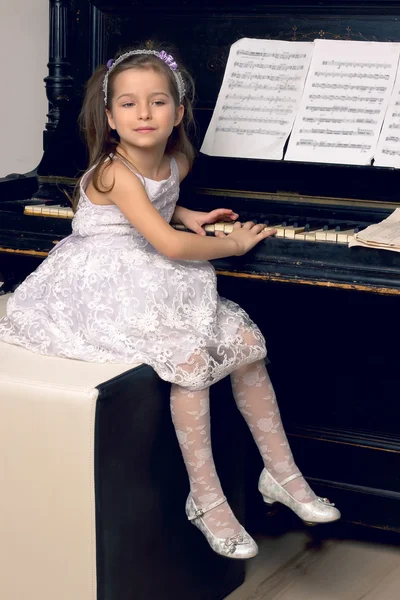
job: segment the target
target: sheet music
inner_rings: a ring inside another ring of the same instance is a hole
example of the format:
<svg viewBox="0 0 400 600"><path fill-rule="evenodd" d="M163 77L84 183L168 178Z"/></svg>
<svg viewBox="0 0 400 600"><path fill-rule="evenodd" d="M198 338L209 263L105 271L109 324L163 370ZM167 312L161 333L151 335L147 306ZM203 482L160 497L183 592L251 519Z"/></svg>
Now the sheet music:
<svg viewBox="0 0 400 600"><path fill-rule="evenodd" d="M349 243L349 247L356 246L361 246L379 249L394 250L392 251L400 252L400 209L398 206L391 215L379 223L368 226L367 228L355 234L354 238Z"/></svg>
<svg viewBox="0 0 400 600"><path fill-rule="evenodd" d="M297 112L310 62L314 44L310 42L291 42L243 38L232 45L229 56L223 81L214 112L201 149L203 153L216 156L273 159L282 159L283 149Z"/></svg>
<svg viewBox="0 0 400 600"><path fill-rule="evenodd" d="M380 136L378 142L374 165L400 168L400 75L398 70L393 92L391 96Z"/></svg>
<svg viewBox="0 0 400 600"><path fill-rule="evenodd" d="M315 40L315 47L299 111L294 124L285 159L303 161L365 165L370 163L375 153L382 124L393 88L400 54L400 44L356 41Z"/></svg>

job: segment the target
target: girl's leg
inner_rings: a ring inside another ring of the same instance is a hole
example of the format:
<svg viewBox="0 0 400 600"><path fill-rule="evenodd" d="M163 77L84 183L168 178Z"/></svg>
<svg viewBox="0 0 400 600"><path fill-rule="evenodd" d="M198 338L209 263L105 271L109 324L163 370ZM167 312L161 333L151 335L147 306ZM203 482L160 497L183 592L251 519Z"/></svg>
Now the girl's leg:
<svg viewBox="0 0 400 600"><path fill-rule="evenodd" d="M231 374L232 387L236 403L248 425L261 454L266 469L278 483L299 472L294 460L281 419L273 387L263 360L239 368ZM302 476L285 484L285 490L299 502L306 503L315 500L316 496Z"/></svg>
<svg viewBox="0 0 400 600"><path fill-rule="evenodd" d="M172 418L189 478L191 495L197 507L205 509L210 505L222 500L224 496L214 463L211 445L210 431L209 388L199 391L190 391L173 383L171 390L171 408ZM243 528L235 517L227 502L225 502L204 513L202 518L212 534L220 538L227 538L243 532Z"/></svg>

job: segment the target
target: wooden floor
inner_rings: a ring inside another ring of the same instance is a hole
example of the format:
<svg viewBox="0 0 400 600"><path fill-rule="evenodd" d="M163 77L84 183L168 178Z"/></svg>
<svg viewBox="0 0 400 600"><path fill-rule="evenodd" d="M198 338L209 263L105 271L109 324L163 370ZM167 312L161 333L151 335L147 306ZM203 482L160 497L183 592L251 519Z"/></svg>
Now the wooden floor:
<svg viewBox="0 0 400 600"><path fill-rule="evenodd" d="M400 600L400 535L386 535L367 528L336 525L324 530L323 526L293 531L282 531L272 535L255 536L260 549L258 556L246 563L246 582L225 600Z"/></svg>

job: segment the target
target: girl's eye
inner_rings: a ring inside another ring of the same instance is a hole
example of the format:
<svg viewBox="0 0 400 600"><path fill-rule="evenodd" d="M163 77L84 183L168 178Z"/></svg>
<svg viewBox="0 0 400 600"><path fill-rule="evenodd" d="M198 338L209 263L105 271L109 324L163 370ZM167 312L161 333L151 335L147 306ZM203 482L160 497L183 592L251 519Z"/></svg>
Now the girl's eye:
<svg viewBox="0 0 400 600"><path fill-rule="evenodd" d="M121 106L125 107L129 107L128 108L133 106L133 103L131 102L127 102L129 103L125 103Z"/></svg>
<svg viewBox="0 0 400 600"><path fill-rule="evenodd" d="M161 106L165 104L165 102L161 101L156 101L152 103L159 106Z"/></svg>

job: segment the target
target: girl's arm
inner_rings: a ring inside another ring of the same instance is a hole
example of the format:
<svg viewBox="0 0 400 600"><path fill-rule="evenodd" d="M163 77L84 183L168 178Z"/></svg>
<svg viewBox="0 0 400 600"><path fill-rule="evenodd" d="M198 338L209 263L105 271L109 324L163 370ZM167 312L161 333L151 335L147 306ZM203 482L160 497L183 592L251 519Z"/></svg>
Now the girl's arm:
<svg viewBox="0 0 400 600"><path fill-rule="evenodd" d="M130 222L150 243L157 251L171 259L182 260L207 260L235 255L239 249L236 241L227 237L203 237L184 232L179 232L172 228L158 212L149 199L141 181L122 164L115 162L105 172L103 178L105 188L114 182L114 186L111 192L107 194L107 198L116 205Z"/></svg>
<svg viewBox="0 0 400 600"><path fill-rule="evenodd" d="M181 183L187 175L189 171L189 164L184 154L180 152L175 152L173 155L176 161L178 167L179 175L179 180ZM184 224L183 220L185 215L192 211L188 211L190 210L181 206L176 206L175 210L171 219L171 223L178 224Z"/></svg>
<svg viewBox="0 0 400 600"><path fill-rule="evenodd" d="M203 225L205 224L214 223L221 221L232 222L238 218L238 214L234 213L231 209L216 209L210 212L196 211L177 205L171 219L171 223L184 225L188 229L200 235L206 235ZM179 172L179 178L180 182L185 178L189 170L189 164L184 154L177 152L173 155L177 163Z"/></svg>
<svg viewBox="0 0 400 600"><path fill-rule="evenodd" d="M171 223L178 224L184 224L185 215L189 215L189 212L194 212L182 206L176 206L175 210L171 219Z"/></svg>
<svg viewBox="0 0 400 600"><path fill-rule="evenodd" d="M199 236L174 230L158 212L149 199L143 186L138 177L129 171L123 164L115 162L106 172L103 183L107 187L115 181L112 191L107 194L107 199L116 205L130 222L149 242L157 251L171 259L180 260L208 260L243 254L252 248L263 239L273 234L273 230L263 230L264 225L245 224L242 229L239 223L235 225L233 233L216 237Z"/></svg>

